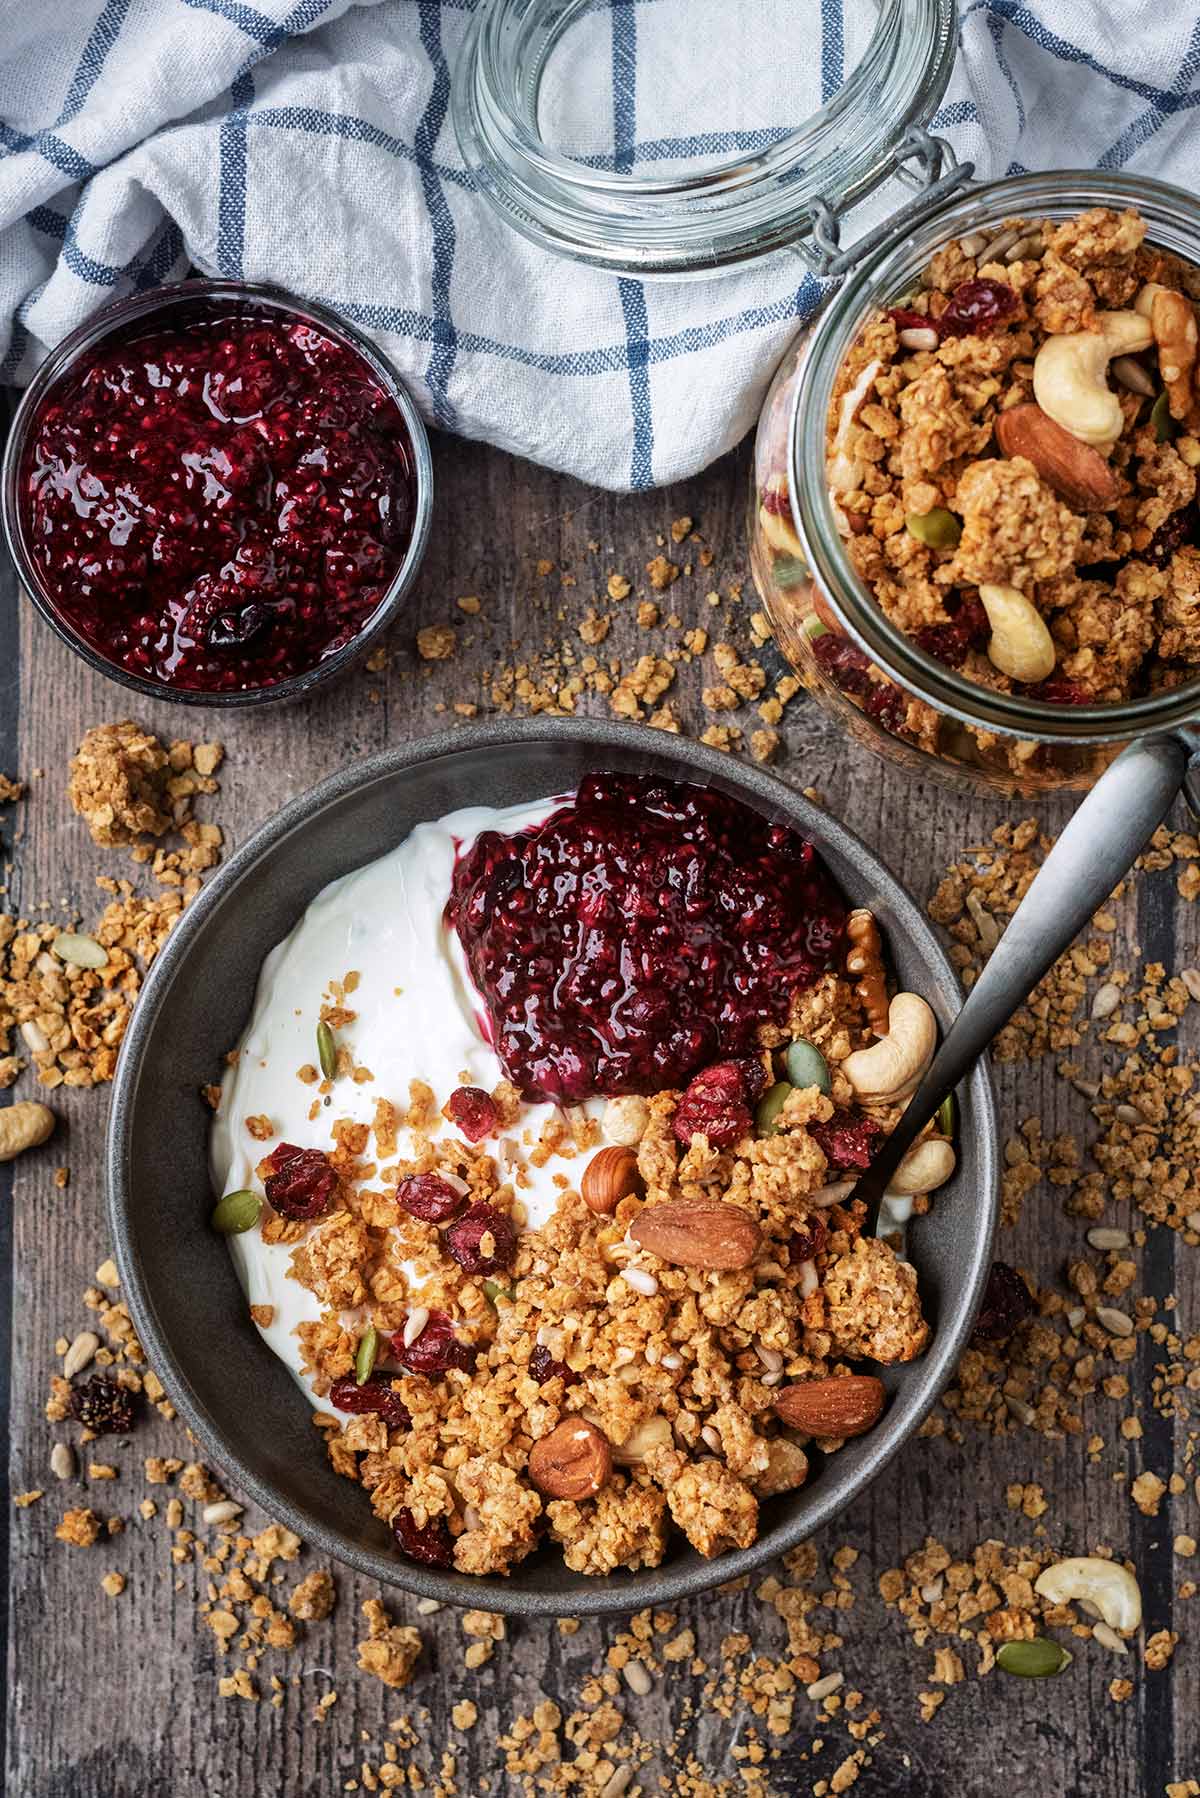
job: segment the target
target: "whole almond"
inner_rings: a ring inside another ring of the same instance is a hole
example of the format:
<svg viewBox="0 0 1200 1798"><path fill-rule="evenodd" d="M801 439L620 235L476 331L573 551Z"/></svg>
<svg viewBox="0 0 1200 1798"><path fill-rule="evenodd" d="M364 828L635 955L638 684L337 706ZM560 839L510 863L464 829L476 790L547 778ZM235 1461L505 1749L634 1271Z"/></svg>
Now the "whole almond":
<svg viewBox="0 0 1200 1798"><path fill-rule="evenodd" d="M643 1189L636 1153L630 1146L611 1146L599 1151L588 1164L581 1183L581 1194L586 1205L597 1215L611 1215L622 1199Z"/></svg>
<svg viewBox="0 0 1200 1798"><path fill-rule="evenodd" d="M774 1410L785 1424L809 1436L842 1439L856 1436L871 1428L881 1415L886 1397L885 1389L878 1378L866 1374L805 1380L782 1388L774 1395Z"/></svg>
<svg viewBox="0 0 1200 1798"><path fill-rule="evenodd" d="M647 1207L629 1226L629 1233L640 1246L669 1264L708 1270L733 1270L747 1267L756 1257L762 1233L754 1219L735 1205L721 1202L709 1203L674 1202Z"/></svg>
<svg viewBox="0 0 1200 1798"><path fill-rule="evenodd" d="M1097 450L1070 434L1035 403L1023 403L999 414L994 429L998 444L1006 457L1022 457L1031 462L1043 480L1074 509L1086 512L1106 510L1115 504L1119 496L1119 484L1113 470Z"/></svg>
<svg viewBox="0 0 1200 1798"><path fill-rule="evenodd" d="M609 1441L597 1427L582 1418L573 1416L563 1420L549 1434L534 1444L529 1456L528 1472L533 1485L542 1493L553 1498L578 1501L595 1495L607 1482L612 1472L612 1450Z"/></svg>

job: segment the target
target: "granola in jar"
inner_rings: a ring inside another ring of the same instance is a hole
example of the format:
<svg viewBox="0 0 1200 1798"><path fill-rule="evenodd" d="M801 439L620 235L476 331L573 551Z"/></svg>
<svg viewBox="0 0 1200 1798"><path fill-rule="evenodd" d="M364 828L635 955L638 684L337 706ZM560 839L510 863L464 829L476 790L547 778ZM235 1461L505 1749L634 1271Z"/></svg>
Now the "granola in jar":
<svg viewBox="0 0 1200 1798"><path fill-rule="evenodd" d="M1121 740L1120 719L1071 760L1071 708L1124 706L1180 688L1200 677L1200 386L1196 377L1200 268L1149 241L1145 219L1131 206L1097 206L1060 218L1019 217L941 243L893 302L869 311L840 360L825 421L824 488L850 586L866 591L893 631L954 676L1016 705L1000 713L906 664L893 637L899 677L872 659L815 581L792 514L789 431L805 350L793 351L764 410L755 469L754 568L782 645L815 683L904 749L1043 785L1097 770L1105 744ZM1023 706L1056 708L1063 716L1060 746L1044 713L1025 716Z"/></svg>
<svg viewBox="0 0 1200 1798"><path fill-rule="evenodd" d="M215 1224L227 1232L257 1327L305 1388L334 1467L364 1487L403 1553L420 1564L503 1575L547 1541L581 1574L659 1565L675 1531L708 1557L755 1541L761 1503L804 1484L814 1460L874 1426L886 1404L881 1381L852 1363L910 1361L929 1339L914 1268L902 1257L898 1225L929 1199L898 1176L881 1237L866 1238L852 1183L895 1122L936 1040L932 1014L916 994L890 997L882 943L868 913L850 912L805 839L715 792L644 779L593 775L575 795L507 813L463 812L416 830L399 849L325 892L266 964L252 1022L227 1074L214 1125ZM877 1091L868 1050L887 1031L912 1037L902 1090ZM954 1151L944 1143L936 1185L953 1173Z"/></svg>

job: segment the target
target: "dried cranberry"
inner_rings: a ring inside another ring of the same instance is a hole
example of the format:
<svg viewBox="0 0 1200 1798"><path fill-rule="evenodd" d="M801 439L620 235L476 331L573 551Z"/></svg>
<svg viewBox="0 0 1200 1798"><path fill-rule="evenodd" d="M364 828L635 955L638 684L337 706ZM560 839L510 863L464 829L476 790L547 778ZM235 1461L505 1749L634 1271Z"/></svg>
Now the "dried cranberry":
<svg viewBox="0 0 1200 1798"><path fill-rule="evenodd" d="M895 325L898 331L909 329L932 329L937 335L937 321L913 309L898 307L887 310L887 316Z"/></svg>
<svg viewBox="0 0 1200 1798"><path fill-rule="evenodd" d="M465 1200L444 1178L432 1173L409 1176L401 1181L397 1193L399 1203L404 1211L415 1218L433 1224L440 1224L450 1219L463 1207Z"/></svg>
<svg viewBox="0 0 1200 1798"><path fill-rule="evenodd" d="M71 1388L70 1409L74 1418L97 1435L130 1433L134 1425L134 1405L133 1394L115 1381L101 1376L93 1376L84 1385Z"/></svg>
<svg viewBox="0 0 1200 1798"><path fill-rule="evenodd" d="M1019 307L1019 296L1008 283L983 278L962 282L952 293L946 307L938 317L937 328L941 337L957 337L988 334L1015 314Z"/></svg>
<svg viewBox="0 0 1200 1798"><path fill-rule="evenodd" d="M439 1519L432 1520L423 1527L417 1525L411 1509L403 1506L392 1515L391 1526L398 1545L407 1557L420 1564L448 1569L453 1563L453 1543L445 1523Z"/></svg>
<svg viewBox="0 0 1200 1798"><path fill-rule="evenodd" d="M976 598L964 602L949 622L921 627L915 634L915 641L921 650L955 669L961 667L970 649L979 646L988 633L990 628L985 609Z"/></svg>
<svg viewBox="0 0 1200 1798"><path fill-rule="evenodd" d="M1170 515L1153 536L1149 545L1139 553L1139 559L1153 566L1161 568L1168 564L1177 550L1186 543L1194 542L1200 534L1200 508L1193 505L1181 508Z"/></svg>
<svg viewBox="0 0 1200 1798"><path fill-rule="evenodd" d="M530 1355L528 1365L530 1377L541 1386L556 1377L561 1378L566 1386L577 1383L581 1376L565 1363L552 1357L548 1348L542 1345L536 1345Z"/></svg>
<svg viewBox="0 0 1200 1798"><path fill-rule="evenodd" d="M1022 689L1026 697L1047 703L1067 705L1093 704L1093 696L1077 683L1066 677L1052 677L1042 682Z"/></svg>
<svg viewBox="0 0 1200 1798"><path fill-rule="evenodd" d="M876 1120L866 1116L857 1116L845 1109L837 1108L830 1119L809 1124L809 1133L822 1149L830 1166L837 1170L864 1170L869 1167L876 1145L883 1134L882 1127Z"/></svg>
<svg viewBox="0 0 1200 1798"><path fill-rule="evenodd" d="M1028 1287L1019 1272L1004 1262L998 1260L993 1262L988 1278L981 1307L976 1320L972 1338L976 1343L1006 1340L1022 1322L1034 1314L1035 1304Z"/></svg>
<svg viewBox="0 0 1200 1798"><path fill-rule="evenodd" d="M820 1215L814 1215L807 1220L803 1228L793 1234L789 1242L789 1261L794 1264L815 1259L822 1252L827 1236L827 1226L825 1221Z"/></svg>
<svg viewBox="0 0 1200 1798"><path fill-rule="evenodd" d="M457 1337L451 1317L443 1311L432 1310L421 1332L412 1343L406 1346L402 1329L391 1338L391 1350L396 1359L411 1372L427 1375L452 1369L469 1371L474 1367L477 1351L475 1346L462 1341Z"/></svg>
<svg viewBox="0 0 1200 1798"><path fill-rule="evenodd" d="M752 1126L750 1105L762 1091L762 1066L746 1059L716 1063L696 1075L683 1094L674 1117L674 1133L679 1142L689 1146L694 1135L703 1132L712 1148L726 1148L748 1133ZM757 1068L758 1080L749 1074L749 1068Z"/></svg>
<svg viewBox="0 0 1200 1798"><path fill-rule="evenodd" d="M413 449L401 412L356 350L253 301L197 298L163 318L137 321L101 339L52 384L33 421L18 477L26 532L41 584L61 618L112 664L176 690L237 692L271 685L314 667L357 635L377 607L407 549L414 512Z"/></svg>
<svg viewBox="0 0 1200 1798"><path fill-rule="evenodd" d="M511 836L485 831L456 861L447 916L463 945L492 1040L510 1079L528 1099L575 1103L597 1094L646 1093L681 1086L709 1062L753 1052L762 1022L785 1023L794 991L810 986L839 957L845 916L844 904L810 844L784 825L771 823L718 791L644 777L595 775L585 778L574 798L538 826Z"/></svg>
<svg viewBox="0 0 1200 1798"><path fill-rule="evenodd" d="M281 1215L293 1221L307 1221L321 1216L327 1211L337 1189L337 1177L324 1152L313 1149L303 1149L282 1142L272 1153L270 1161L273 1170L265 1182L265 1192L269 1203Z"/></svg>
<svg viewBox="0 0 1200 1798"><path fill-rule="evenodd" d="M453 1091L444 1109L444 1114L470 1142L476 1143L495 1131L497 1123L497 1111L493 1100L485 1091L476 1087L460 1086Z"/></svg>
<svg viewBox="0 0 1200 1798"><path fill-rule="evenodd" d="M406 1428L411 1424L411 1416L399 1393L386 1377L372 1376L360 1385L353 1377L340 1378L330 1387L329 1400L336 1409L355 1414L377 1413L389 1427Z"/></svg>
<svg viewBox="0 0 1200 1798"><path fill-rule="evenodd" d="M871 679L869 659L848 639L831 632L810 640L814 658L828 679L843 693L860 701L863 710L890 731L897 732L905 727L908 703L902 691L890 682Z"/></svg>
<svg viewBox="0 0 1200 1798"><path fill-rule="evenodd" d="M485 1201L477 1201L446 1231L445 1242L449 1254L467 1273L488 1275L509 1268L515 1255L517 1243L516 1231L510 1218ZM490 1236L492 1240L490 1251L482 1249L483 1239Z"/></svg>

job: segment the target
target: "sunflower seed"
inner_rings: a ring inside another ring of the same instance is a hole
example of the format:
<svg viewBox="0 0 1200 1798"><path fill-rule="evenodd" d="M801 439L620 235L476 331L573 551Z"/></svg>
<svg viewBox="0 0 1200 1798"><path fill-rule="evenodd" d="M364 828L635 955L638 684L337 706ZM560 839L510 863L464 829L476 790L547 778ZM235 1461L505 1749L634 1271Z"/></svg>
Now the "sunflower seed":
<svg viewBox="0 0 1200 1798"><path fill-rule="evenodd" d="M976 257L977 264L983 265L999 261L1018 240L1021 234L1020 226L1006 229L982 247Z"/></svg>
<svg viewBox="0 0 1200 1798"><path fill-rule="evenodd" d="M1111 1626L1101 1620L1093 1625L1093 1638L1112 1651L1125 1655L1129 1653L1128 1645Z"/></svg>
<svg viewBox="0 0 1200 1798"><path fill-rule="evenodd" d="M100 1345L99 1337L92 1331L83 1331L76 1336L71 1343L64 1358L63 1367L63 1377L69 1380L84 1369L92 1360Z"/></svg>
<svg viewBox="0 0 1200 1798"><path fill-rule="evenodd" d="M20 1033L27 1047L35 1054L46 1052L49 1048L49 1040L44 1032L35 1020L27 1020L20 1025Z"/></svg>
<svg viewBox="0 0 1200 1798"><path fill-rule="evenodd" d="M202 1512L202 1521L207 1525L216 1525L231 1521L242 1514L244 1508L234 1501L226 1499L206 1505Z"/></svg>
<svg viewBox="0 0 1200 1798"><path fill-rule="evenodd" d="M1097 1320L1110 1334L1120 1337L1129 1337L1134 1333L1135 1325L1127 1314L1113 1307L1103 1306L1097 1308L1095 1315Z"/></svg>
<svg viewBox="0 0 1200 1798"><path fill-rule="evenodd" d="M1123 1103L1116 1106L1114 1115L1118 1120L1131 1125L1145 1125L1148 1121L1140 1111L1132 1105L1127 1103Z"/></svg>
<svg viewBox="0 0 1200 1798"><path fill-rule="evenodd" d="M213 1210L210 1220L213 1229L222 1234L232 1235L244 1233L255 1226L261 1214L262 1199L252 1191L243 1189L224 1195Z"/></svg>
<svg viewBox="0 0 1200 1798"><path fill-rule="evenodd" d="M60 1441L54 1444L50 1456L50 1468L55 1477L60 1480L70 1480L76 1475L76 1459L74 1451L68 1443Z"/></svg>
<svg viewBox="0 0 1200 1798"><path fill-rule="evenodd" d="M325 1020L320 1020L317 1025L316 1035L318 1055L321 1072L325 1079L330 1080L335 1078L337 1071L337 1050L332 1030Z"/></svg>
<svg viewBox="0 0 1200 1798"><path fill-rule="evenodd" d="M419 1614L427 1616L437 1614L442 1608L441 1602L430 1598L424 1598L418 1601L416 1608Z"/></svg>
<svg viewBox="0 0 1200 1798"><path fill-rule="evenodd" d="M1104 1228L1095 1228L1087 1231L1087 1241L1094 1248L1102 1251L1123 1249L1129 1246L1130 1240L1128 1233L1120 1229Z"/></svg>
<svg viewBox="0 0 1200 1798"><path fill-rule="evenodd" d="M682 1357L672 1352L662 1356L661 1365L666 1369L673 1371L679 1370L683 1364Z"/></svg>
<svg viewBox="0 0 1200 1798"><path fill-rule="evenodd" d="M1190 1212L1186 1215L1185 1222L1188 1228L1194 1231L1200 1231L1200 1210Z"/></svg>
<svg viewBox="0 0 1200 1798"><path fill-rule="evenodd" d="M897 341L900 347L914 351L932 351L937 349L939 342L938 333L930 327L908 327L899 332Z"/></svg>
<svg viewBox="0 0 1200 1798"><path fill-rule="evenodd" d="M704 1442L715 1452L720 1452L722 1445L721 1437L713 1426L707 1425L701 1429L701 1436Z"/></svg>
<svg viewBox="0 0 1200 1798"><path fill-rule="evenodd" d="M984 248L988 240L984 234L975 233L962 238L959 243L960 250L966 258L976 258L980 250Z"/></svg>
<svg viewBox="0 0 1200 1798"><path fill-rule="evenodd" d="M630 1267L623 1270L621 1277L634 1290L647 1297L654 1297L659 1289L656 1277L644 1269Z"/></svg>
<svg viewBox="0 0 1200 1798"><path fill-rule="evenodd" d="M777 1372L783 1367L783 1357L780 1352L756 1343L756 1352L760 1360L769 1372Z"/></svg>
<svg viewBox="0 0 1200 1798"><path fill-rule="evenodd" d="M1191 998L1195 1001L1200 1002L1200 970L1190 967L1180 971L1180 977Z"/></svg>
<svg viewBox="0 0 1200 1798"><path fill-rule="evenodd" d="M837 1671L824 1676L811 1684L806 1689L806 1695L812 1702L819 1702L839 1689L844 1682L845 1675L841 1672Z"/></svg>
<svg viewBox="0 0 1200 1798"><path fill-rule="evenodd" d="M640 1696L647 1696L653 1690L653 1682L649 1674L640 1661L630 1660L622 1667L622 1674L627 1684L634 1693Z"/></svg>
<svg viewBox="0 0 1200 1798"><path fill-rule="evenodd" d="M1121 989L1112 982L1107 982L1099 988L1094 997L1091 1008L1091 1018L1098 1021L1109 1017L1121 1003L1122 997Z"/></svg>
<svg viewBox="0 0 1200 1798"><path fill-rule="evenodd" d="M627 1764L618 1767L604 1785L599 1794L599 1798L622 1798L632 1781L633 1775L631 1767Z"/></svg>
<svg viewBox="0 0 1200 1798"><path fill-rule="evenodd" d="M1078 1332L1086 1318L1086 1309L1082 1306L1074 1306L1066 1312L1066 1320L1072 1332Z"/></svg>
<svg viewBox="0 0 1200 1798"><path fill-rule="evenodd" d="M1142 397L1153 397L1156 391L1154 383L1147 370L1132 356L1127 355L1114 358L1109 365L1110 371L1120 384L1128 390Z"/></svg>
<svg viewBox="0 0 1200 1798"><path fill-rule="evenodd" d="M408 1313L403 1329L403 1346L407 1348L412 1346L420 1336L429 1320L429 1309L422 1306L417 1306Z"/></svg>
<svg viewBox="0 0 1200 1798"><path fill-rule="evenodd" d="M1020 1422L1030 1428L1035 1422L1036 1414L1032 1406L1022 1399L1013 1395L1005 1394L1004 1399L1005 1404L1010 1413Z"/></svg>
<svg viewBox="0 0 1200 1798"><path fill-rule="evenodd" d="M109 959L107 951L90 936L69 932L62 932L52 942L52 953L62 961L77 967L89 969L99 969L107 966Z"/></svg>
<svg viewBox="0 0 1200 1798"><path fill-rule="evenodd" d="M1004 258L1005 264L1013 264L1019 261L1040 261L1044 253L1043 245L1039 234L1021 236L1005 253Z"/></svg>
<svg viewBox="0 0 1200 1798"><path fill-rule="evenodd" d="M1071 1081L1075 1090L1082 1096L1090 1100L1096 1100L1100 1094L1100 1086L1099 1082L1083 1079L1075 1079Z"/></svg>

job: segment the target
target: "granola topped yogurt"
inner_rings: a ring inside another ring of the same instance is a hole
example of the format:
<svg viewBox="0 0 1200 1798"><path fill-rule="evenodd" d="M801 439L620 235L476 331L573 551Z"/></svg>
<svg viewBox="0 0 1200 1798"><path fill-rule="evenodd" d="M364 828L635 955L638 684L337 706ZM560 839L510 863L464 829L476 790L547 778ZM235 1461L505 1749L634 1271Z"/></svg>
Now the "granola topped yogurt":
<svg viewBox="0 0 1200 1798"><path fill-rule="evenodd" d="M880 1379L848 1363L910 1360L928 1339L914 1271L884 1238L865 1239L851 1189L931 1056L937 1031L917 994L889 995L882 945L870 913L850 912L810 844L716 791L623 776L590 776L573 795L499 813L473 808L417 828L397 850L327 888L264 965L251 1022L224 1080L211 1139L217 1227L227 1232L255 1323L308 1392L334 1466L362 1485L410 1559L479 1574L506 1572L548 1537L580 1573L658 1565L674 1527L706 1556L755 1540L760 1501L803 1484L812 1457L873 1426L886 1400ZM894 1203L901 1216L954 1172L952 1144L932 1129L902 1165Z"/></svg>

